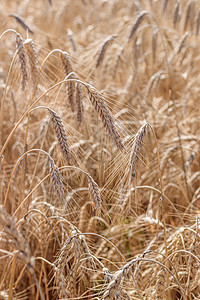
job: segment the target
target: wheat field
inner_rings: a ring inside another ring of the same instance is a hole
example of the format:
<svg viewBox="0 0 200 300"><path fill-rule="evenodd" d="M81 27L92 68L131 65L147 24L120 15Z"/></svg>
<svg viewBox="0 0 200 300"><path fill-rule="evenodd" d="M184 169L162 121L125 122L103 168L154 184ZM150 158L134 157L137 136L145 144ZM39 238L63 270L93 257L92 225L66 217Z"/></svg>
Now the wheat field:
<svg viewBox="0 0 200 300"><path fill-rule="evenodd" d="M134 299L181 299L185 300L200 299L200 227L199 222L200 200L200 50L200 2L196 0L51 0L27 0L13 1L1 0L0 5L0 101L1 105L0 126L0 167L1 172L0 199L0 299L43 299L97 299L101 300Z"/></svg>

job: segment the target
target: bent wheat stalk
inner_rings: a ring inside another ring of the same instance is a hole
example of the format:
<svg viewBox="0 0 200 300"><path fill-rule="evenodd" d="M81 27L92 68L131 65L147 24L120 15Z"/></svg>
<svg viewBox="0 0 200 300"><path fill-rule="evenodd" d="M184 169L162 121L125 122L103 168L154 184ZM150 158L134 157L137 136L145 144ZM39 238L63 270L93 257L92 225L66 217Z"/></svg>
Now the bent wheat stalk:
<svg viewBox="0 0 200 300"><path fill-rule="evenodd" d="M24 157L28 154L32 152L39 151L48 156L48 157L50 161L50 171L51 177L54 187L54 188L57 192L62 204L64 204L64 194L63 185L61 179L60 172L51 156L45 151L41 149L31 149L27 151L17 160L17 161L11 174L10 178L6 192L4 200L4 207L6 204L10 187L12 179L17 168L17 167ZM24 201L24 199L21 204L20 203L18 207L17 210L18 211Z"/></svg>

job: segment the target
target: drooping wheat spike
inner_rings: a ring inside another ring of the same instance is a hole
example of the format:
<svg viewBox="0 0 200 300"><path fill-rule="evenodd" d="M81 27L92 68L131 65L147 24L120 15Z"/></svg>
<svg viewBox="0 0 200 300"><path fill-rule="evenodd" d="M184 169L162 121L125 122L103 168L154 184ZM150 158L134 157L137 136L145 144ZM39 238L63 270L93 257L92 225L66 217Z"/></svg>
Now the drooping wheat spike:
<svg viewBox="0 0 200 300"><path fill-rule="evenodd" d="M73 33L70 28L69 30L68 28L67 32L69 40L72 46L73 51L75 52L76 50L76 45L74 40Z"/></svg>
<svg viewBox="0 0 200 300"><path fill-rule="evenodd" d="M157 43L158 37L158 30L157 28L153 31L152 38L152 57L153 63L155 62L156 58Z"/></svg>
<svg viewBox="0 0 200 300"><path fill-rule="evenodd" d="M99 188L97 184L93 179L92 177L88 175L88 184L90 196L94 206L97 211L97 214L100 214L101 209L101 205L102 201L100 195Z"/></svg>
<svg viewBox="0 0 200 300"><path fill-rule="evenodd" d="M35 81L37 77L38 70L37 69L38 62L37 60L35 48L33 40L29 39L30 40L25 41L24 45L25 47L29 62L31 73L32 81L34 87L34 85Z"/></svg>
<svg viewBox="0 0 200 300"><path fill-rule="evenodd" d="M27 266L29 270L33 275L34 272L34 260L30 255L30 251L29 246L27 242L23 236L19 231L17 228L14 218L11 217L7 212L4 206L0 205L0 222L3 227L4 232L8 235L9 239L9 240L19 252L19 257Z"/></svg>
<svg viewBox="0 0 200 300"><path fill-rule="evenodd" d="M138 157L140 153L141 148L144 136L146 135L148 123L145 123L138 131L135 137L131 152L130 161L130 181L133 181L135 177L136 164L138 159Z"/></svg>
<svg viewBox="0 0 200 300"><path fill-rule="evenodd" d="M173 19L173 25L175 29L176 27L176 26L178 23L180 19L181 14L180 5L180 0L177 0L174 8Z"/></svg>
<svg viewBox="0 0 200 300"><path fill-rule="evenodd" d="M77 114L77 119L80 124L82 122L83 112L83 108L82 93L82 87L80 83L77 83L76 86L76 98Z"/></svg>
<svg viewBox="0 0 200 300"><path fill-rule="evenodd" d="M16 21L27 31L28 30L31 34L35 34L34 33L30 28L21 17L15 14L10 14L9 17L11 17L15 18Z"/></svg>
<svg viewBox="0 0 200 300"><path fill-rule="evenodd" d="M105 103L105 101L103 97L97 90L92 87L88 85L87 84L88 95L89 93L89 98L91 102L94 106L102 121L104 126L107 130L115 143L120 150L124 150L125 148L121 140L121 138L113 119L110 112Z"/></svg>
<svg viewBox="0 0 200 300"><path fill-rule="evenodd" d="M150 79L147 85L146 90L146 94L147 102L151 95L151 91L154 85L154 83L157 83L160 79L160 78L163 74L163 70L159 70L159 71L153 74Z"/></svg>
<svg viewBox="0 0 200 300"><path fill-rule="evenodd" d="M166 299L165 296L166 296L164 292L165 291L166 279L166 272L164 268L163 268L158 272L157 276L156 287L156 300L161 300Z"/></svg>
<svg viewBox="0 0 200 300"><path fill-rule="evenodd" d="M163 0L163 12L164 14L167 8L168 2L170 0Z"/></svg>
<svg viewBox="0 0 200 300"><path fill-rule="evenodd" d="M27 79L27 75L26 60L24 48L23 42L21 36L18 34L17 33L16 42L18 53L19 60L20 64L21 76L21 80L22 90L24 90L26 85Z"/></svg>
<svg viewBox="0 0 200 300"><path fill-rule="evenodd" d="M63 205L64 205L65 201L63 185L61 179L60 173L58 168L54 162L55 161L51 158L49 158L50 160L50 171L51 177L55 191L56 191Z"/></svg>
<svg viewBox="0 0 200 300"><path fill-rule="evenodd" d="M51 114L53 125L57 138L57 139L59 143L60 148L64 156L64 157L69 164L71 157L69 148L68 144L68 140L67 136L62 120L58 114L54 111L50 109L49 110L50 114Z"/></svg>
<svg viewBox="0 0 200 300"><path fill-rule="evenodd" d="M112 279L109 284L106 291L104 292L102 300L112 300L117 299L116 297L117 293L123 293L123 296L127 296L125 298L121 297L118 299L130 299L130 298L127 293L122 290L120 286L121 282L127 277L129 276L130 272L132 272L134 270L134 266L135 260L132 260L123 267L123 268L116 272L115 273L112 278Z"/></svg>
<svg viewBox="0 0 200 300"><path fill-rule="evenodd" d="M4 157L3 155L0 155L0 173L1 171Z"/></svg>
<svg viewBox="0 0 200 300"><path fill-rule="evenodd" d="M186 39L190 36L190 32L187 31L182 37L179 44L176 46L173 52L170 56L169 59L169 63L173 62L172 61L175 57L176 56L178 55L184 46L185 44Z"/></svg>
<svg viewBox="0 0 200 300"><path fill-rule="evenodd" d="M72 72L73 72L73 70L70 58L67 52L63 52L59 55L61 55L61 58L65 73L66 76ZM74 111L74 84L73 82L69 82L67 85L68 89L67 90L69 101L72 111ZM70 76L70 78L74 78L72 77Z"/></svg>
<svg viewBox="0 0 200 300"><path fill-rule="evenodd" d="M143 10L138 16L131 29L128 39L129 42L134 35L137 29L140 25L142 22L144 18L148 13L148 11Z"/></svg>
<svg viewBox="0 0 200 300"><path fill-rule="evenodd" d="M188 22L190 25L190 30L192 30L193 22L195 7L195 2L192 0L193 1L188 1L186 7L186 13L184 23L184 31L186 31L188 26Z"/></svg>
<svg viewBox="0 0 200 300"><path fill-rule="evenodd" d="M109 36L104 42L105 43L103 43L98 56L96 64L96 68L99 66L103 59L107 48L110 42L111 41L113 40L113 36Z"/></svg>
<svg viewBox="0 0 200 300"><path fill-rule="evenodd" d="M195 31L196 37L199 33L200 21L200 7L197 14L196 23L196 27Z"/></svg>

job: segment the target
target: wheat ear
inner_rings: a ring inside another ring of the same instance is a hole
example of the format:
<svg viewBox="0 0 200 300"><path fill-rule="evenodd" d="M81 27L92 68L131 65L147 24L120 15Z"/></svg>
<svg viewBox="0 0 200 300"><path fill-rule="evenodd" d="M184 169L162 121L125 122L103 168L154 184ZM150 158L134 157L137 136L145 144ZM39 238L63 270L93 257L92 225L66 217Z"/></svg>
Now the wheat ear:
<svg viewBox="0 0 200 300"><path fill-rule="evenodd" d="M97 214L100 214L101 208L101 203L102 203L100 195L99 188L97 184L93 179L92 177L88 175L88 184L90 196L94 206L97 212Z"/></svg>
<svg viewBox="0 0 200 300"><path fill-rule="evenodd" d="M131 152L130 161L130 181L133 181L135 177L136 164L139 156L143 140L143 139L146 134L148 123L145 123L138 131L135 137Z"/></svg>
<svg viewBox="0 0 200 300"><path fill-rule="evenodd" d="M105 101L102 95L95 89L89 85L85 86L87 87L88 92L91 103L94 105L95 109L99 115L102 121L104 126L107 130L117 146L119 150L124 150L125 148L121 140L121 138L110 112L105 103Z"/></svg>
<svg viewBox="0 0 200 300"><path fill-rule="evenodd" d="M173 24L174 28L175 28L180 19L181 12L180 9L180 0L177 0L175 6L173 16Z"/></svg>
<svg viewBox="0 0 200 300"><path fill-rule="evenodd" d="M34 272L34 261L32 257L30 255L30 251L29 246L27 242L22 235L18 230L16 226L15 220L8 214L4 206L2 204L0 207L0 222L4 228L4 232L7 234L10 239L10 240L15 247L19 252L19 257L27 266L29 270L33 275Z"/></svg>
<svg viewBox="0 0 200 300"><path fill-rule="evenodd" d="M38 63L36 55L35 46L33 40L29 39L25 41L24 46L25 47L29 62L31 73L31 74L33 85L34 86L35 81L37 77L38 72L37 67Z"/></svg>
<svg viewBox="0 0 200 300"><path fill-rule="evenodd" d="M105 43L103 43L98 56L96 64L96 68L99 66L103 59L107 48L110 42L111 41L113 40L113 36L109 36L104 42Z"/></svg>
<svg viewBox="0 0 200 300"><path fill-rule="evenodd" d="M199 34L200 20L200 7L197 14L196 22L196 26L195 33L197 36Z"/></svg>
<svg viewBox="0 0 200 300"><path fill-rule="evenodd" d="M26 85L27 79L26 61L26 60L24 48L23 42L21 36L18 34L17 33L16 42L18 53L19 60L20 64L21 76L21 80L22 90L24 90Z"/></svg>
<svg viewBox="0 0 200 300"><path fill-rule="evenodd" d="M131 29L128 39L129 42L130 40L134 35L137 29L140 25L142 22L144 18L148 13L147 11L141 11L141 12L138 16Z"/></svg>
<svg viewBox="0 0 200 300"><path fill-rule="evenodd" d="M156 300L160 300L165 299L166 295L164 294L166 282L166 270L163 268L162 267L160 271L159 271L157 275L156 288Z"/></svg>
<svg viewBox="0 0 200 300"><path fill-rule="evenodd" d="M28 30L32 35L34 33L30 28L20 16L14 14L10 14L9 17L11 17L15 18L15 19L25 30L26 32Z"/></svg>
<svg viewBox="0 0 200 300"><path fill-rule="evenodd" d="M62 52L61 54L60 52L61 58L61 59L65 73L66 76L71 73L73 72L73 70L70 58L67 52ZM68 86L68 91L67 89L69 101L72 111L74 111L74 84L73 82L69 82L67 86ZM71 76L68 78L72 78Z"/></svg>
<svg viewBox="0 0 200 300"><path fill-rule="evenodd" d="M82 122L83 114L83 108L82 93L82 87L80 83L77 83L76 86L76 99L77 115L77 119L80 124Z"/></svg>
<svg viewBox="0 0 200 300"><path fill-rule="evenodd" d="M64 205L65 200L63 186L61 179L61 178L59 170L54 161L51 157L49 157L50 163L50 171L51 177L54 187L63 205Z"/></svg>
<svg viewBox="0 0 200 300"><path fill-rule="evenodd" d="M124 278L126 278L129 274L130 272L134 270L134 263L131 261L125 265L122 269L114 273L113 277L109 284L107 289L104 293L103 296L103 300L111 300L116 299L116 293L120 291L121 290L120 285ZM124 298L127 299L131 299L129 298ZM126 295L128 296L127 293Z"/></svg>
<svg viewBox="0 0 200 300"><path fill-rule="evenodd" d="M50 109L48 109L51 115L52 120L55 131L60 148L64 156L64 157L67 161L69 164L71 157L70 152L68 144L68 140L67 136L62 120L58 114L54 111Z"/></svg>
<svg viewBox="0 0 200 300"><path fill-rule="evenodd" d="M76 50L76 45L74 40L73 33L69 28L67 31L67 32L69 40L72 46L73 51L75 52Z"/></svg>

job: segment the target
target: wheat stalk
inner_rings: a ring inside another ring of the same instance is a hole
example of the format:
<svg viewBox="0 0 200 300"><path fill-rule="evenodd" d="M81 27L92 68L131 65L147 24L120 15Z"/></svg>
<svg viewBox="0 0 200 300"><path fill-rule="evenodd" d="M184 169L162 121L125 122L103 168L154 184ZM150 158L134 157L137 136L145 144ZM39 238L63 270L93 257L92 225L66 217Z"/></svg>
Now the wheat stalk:
<svg viewBox="0 0 200 300"><path fill-rule="evenodd" d="M60 148L64 156L64 157L67 161L69 164L71 157L70 152L68 144L68 140L67 136L62 120L58 114L54 111L52 109L48 109L51 115L54 129L55 129L55 131Z"/></svg>
<svg viewBox="0 0 200 300"><path fill-rule="evenodd" d="M88 95L89 93L89 98L91 102L94 106L102 121L104 126L107 130L114 141L118 148L118 149L123 150L125 149L120 136L110 112L105 103L105 101L103 97L97 90L92 87L88 85L87 84Z"/></svg>

